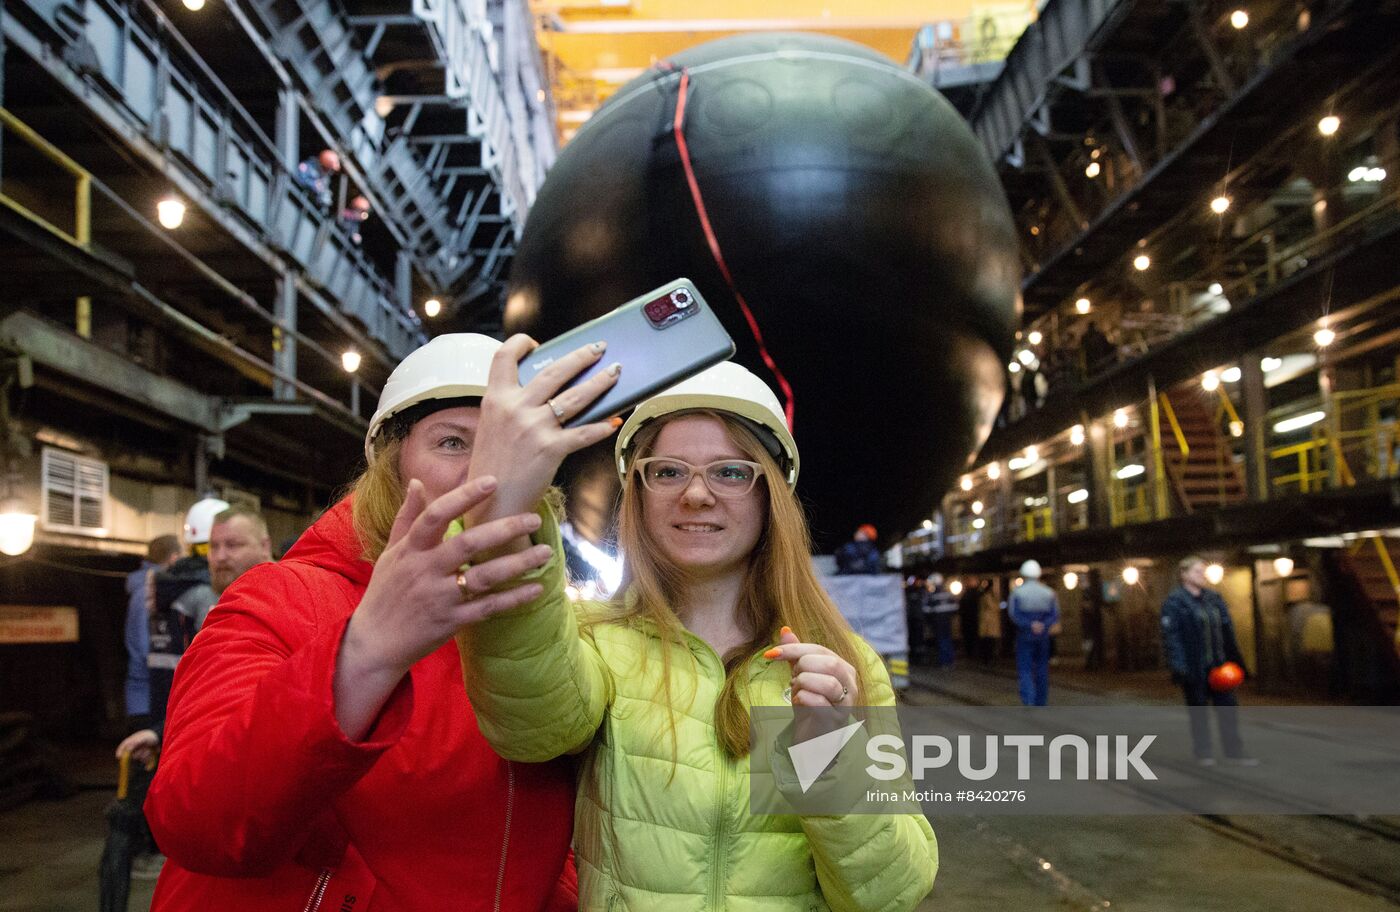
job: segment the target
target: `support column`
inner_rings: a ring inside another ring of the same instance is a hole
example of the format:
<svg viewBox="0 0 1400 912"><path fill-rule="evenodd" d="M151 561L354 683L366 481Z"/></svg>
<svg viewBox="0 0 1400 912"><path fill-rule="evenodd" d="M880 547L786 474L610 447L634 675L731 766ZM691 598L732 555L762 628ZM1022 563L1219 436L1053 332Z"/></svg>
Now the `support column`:
<svg viewBox="0 0 1400 912"><path fill-rule="evenodd" d="M401 249L396 253L395 270L395 292L399 305L407 311L413 311L412 290L412 259L410 254L407 250Z"/></svg>
<svg viewBox="0 0 1400 912"><path fill-rule="evenodd" d="M299 130L300 125L298 108L295 95L290 87L284 86L278 89L278 100L276 116L276 135L275 140L279 157L284 166L293 174L300 161Z"/></svg>
<svg viewBox="0 0 1400 912"><path fill-rule="evenodd" d="M1087 415L1082 415L1082 422L1086 429L1086 444L1089 466L1088 488L1090 492L1089 507L1089 521L1092 528L1109 528L1112 523L1111 492L1112 452L1113 443L1111 419L1090 421Z"/></svg>
<svg viewBox="0 0 1400 912"><path fill-rule="evenodd" d="M293 378L297 376L297 350L295 334L297 330L297 292L294 277L290 272L282 275L277 281L277 296L274 308L274 315L277 322L273 328L273 364L281 374ZM297 395L296 388L290 381L274 377L273 398L280 401L294 401Z"/></svg>
<svg viewBox="0 0 1400 912"><path fill-rule="evenodd" d="M1269 490L1267 448L1267 394L1261 362L1262 352L1255 351L1244 354L1241 364L1241 420L1244 426L1245 471L1247 492L1250 500L1261 501L1269 499Z"/></svg>

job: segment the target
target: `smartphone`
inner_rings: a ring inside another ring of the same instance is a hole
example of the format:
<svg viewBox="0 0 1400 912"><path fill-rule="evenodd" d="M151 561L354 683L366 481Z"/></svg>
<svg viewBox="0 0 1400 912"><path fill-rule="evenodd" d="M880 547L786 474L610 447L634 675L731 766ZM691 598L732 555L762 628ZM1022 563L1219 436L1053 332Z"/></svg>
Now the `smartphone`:
<svg viewBox="0 0 1400 912"><path fill-rule="evenodd" d="M608 348L598 362L575 378L568 386L573 387L615 362L623 366L617 384L564 425L572 428L620 414L653 395L733 355L736 347L716 315L689 279L681 278L641 295L610 312L540 345L521 362L519 374L523 386L553 361L586 344L603 340Z"/></svg>

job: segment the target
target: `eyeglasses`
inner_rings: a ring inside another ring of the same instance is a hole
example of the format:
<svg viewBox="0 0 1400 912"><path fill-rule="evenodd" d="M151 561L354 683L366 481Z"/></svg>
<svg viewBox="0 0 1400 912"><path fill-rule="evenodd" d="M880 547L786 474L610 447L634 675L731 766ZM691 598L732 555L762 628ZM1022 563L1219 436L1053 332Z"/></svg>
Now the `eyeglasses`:
<svg viewBox="0 0 1400 912"><path fill-rule="evenodd" d="M715 461L701 466L695 466L681 460L665 457L649 457L636 461L635 468L646 488L655 493L673 495L685 490L696 473L700 474L711 493L718 497L737 497L748 494L763 471L762 465L749 461L732 459Z"/></svg>

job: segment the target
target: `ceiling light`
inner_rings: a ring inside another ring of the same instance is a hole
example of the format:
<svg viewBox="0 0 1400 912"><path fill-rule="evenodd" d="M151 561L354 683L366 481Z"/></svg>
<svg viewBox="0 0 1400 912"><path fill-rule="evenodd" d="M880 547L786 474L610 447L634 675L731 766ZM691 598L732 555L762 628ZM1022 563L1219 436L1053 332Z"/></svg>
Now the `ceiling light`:
<svg viewBox="0 0 1400 912"><path fill-rule="evenodd" d="M1210 207L1213 212L1217 214L1223 214L1230 208L1231 199L1221 194L1221 196L1214 197L1210 203Z"/></svg>
<svg viewBox="0 0 1400 912"><path fill-rule="evenodd" d="M1265 372L1270 372L1276 370L1281 367L1283 363L1282 359L1274 357L1263 357L1260 362L1261 370Z"/></svg>
<svg viewBox="0 0 1400 912"><path fill-rule="evenodd" d="M1078 446L1083 444L1085 439L1085 434L1083 425L1077 424L1071 428L1070 439L1072 445Z"/></svg>
<svg viewBox="0 0 1400 912"><path fill-rule="evenodd" d="M188 11L196 12L200 11L205 5L205 0L182 0L184 6Z"/></svg>
<svg viewBox="0 0 1400 912"><path fill-rule="evenodd" d="M925 519L922 523L922 528L926 530L931 530L934 525L931 519Z"/></svg>
<svg viewBox="0 0 1400 912"><path fill-rule="evenodd" d="M1137 567L1129 565L1125 567L1122 572L1122 578L1125 583L1129 585L1136 585L1139 581L1140 577L1140 573Z"/></svg>
<svg viewBox="0 0 1400 912"><path fill-rule="evenodd" d="M1369 182L1379 182L1385 180L1387 173L1384 168L1376 167L1368 170L1364 179Z"/></svg>
<svg viewBox="0 0 1400 912"><path fill-rule="evenodd" d="M984 503L980 500L974 500L971 505L971 509L974 515L980 515L984 509Z"/></svg>
<svg viewBox="0 0 1400 912"><path fill-rule="evenodd" d="M1338 132L1340 125L1340 119L1335 115L1326 115L1318 121L1317 128L1320 134L1324 136L1332 136Z"/></svg>
<svg viewBox="0 0 1400 912"><path fill-rule="evenodd" d="M1086 297L1081 297L1076 301L1075 306L1077 312L1082 315L1085 315L1089 313L1091 309L1091 301Z"/></svg>
<svg viewBox="0 0 1400 912"><path fill-rule="evenodd" d="M1244 29L1249 23L1249 16L1246 10L1240 9L1236 9L1231 13L1229 21L1233 28L1240 30Z"/></svg>
<svg viewBox="0 0 1400 912"><path fill-rule="evenodd" d="M359 368L361 361L361 355L353 349L349 349L342 353L341 360L343 369L348 373L355 373Z"/></svg>
<svg viewBox="0 0 1400 912"><path fill-rule="evenodd" d="M1033 445L1026 447L1024 452L1025 458L1029 463L1033 463L1039 459L1038 448Z"/></svg>
<svg viewBox="0 0 1400 912"><path fill-rule="evenodd" d="M1008 371L1013 374L1020 372L1021 368L1020 363L1013 361L1008 364Z"/></svg>
<svg viewBox="0 0 1400 912"><path fill-rule="evenodd" d="M1326 347L1332 344L1335 340L1336 335L1335 331L1324 325L1315 332L1313 338L1315 343L1320 347Z"/></svg>
<svg viewBox="0 0 1400 912"><path fill-rule="evenodd" d="M1226 369L1221 375L1221 379L1227 383L1233 383L1237 382L1241 379L1242 373L1241 369L1237 366L1233 366Z"/></svg>
<svg viewBox="0 0 1400 912"><path fill-rule="evenodd" d="M1119 409L1114 412L1113 420L1114 426L1121 429L1127 427L1129 419L1126 410Z"/></svg>
<svg viewBox="0 0 1400 912"><path fill-rule="evenodd" d="M180 228L186 213L186 205L180 200L172 196L165 198L157 202L157 215L159 223L167 229L172 230Z"/></svg>
<svg viewBox="0 0 1400 912"><path fill-rule="evenodd" d="M1287 577L1291 575L1295 566L1294 561L1289 557L1285 556L1281 556L1273 560L1273 567L1276 573L1280 577Z"/></svg>
<svg viewBox="0 0 1400 912"><path fill-rule="evenodd" d="M1072 590L1076 589L1079 581L1076 572L1070 571L1063 574L1063 585L1066 590Z"/></svg>
<svg viewBox="0 0 1400 912"><path fill-rule="evenodd" d="M1096 178L1101 172L1101 164L1097 161L1092 161L1085 167L1085 176L1091 179Z"/></svg>
<svg viewBox="0 0 1400 912"><path fill-rule="evenodd" d="M1286 434L1313 425L1325 419L1326 415L1323 411L1314 411L1295 416L1278 422L1273 427L1273 431L1278 434Z"/></svg>
<svg viewBox="0 0 1400 912"><path fill-rule="evenodd" d="M1034 345L1039 345L1043 340L1043 334L1037 330L1031 331L1027 337L1029 344Z"/></svg>
<svg viewBox="0 0 1400 912"><path fill-rule="evenodd" d="M423 306L425 315L430 318L438 316L442 308L441 302L436 298L430 298L424 302Z"/></svg>
<svg viewBox="0 0 1400 912"><path fill-rule="evenodd" d="M1209 370L1203 374L1201 384L1203 389L1207 392L1214 392L1219 389L1220 383L1220 378L1217 372L1213 370Z"/></svg>
<svg viewBox="0 0 1400 912"><path fill-rule="evenodd" d="M1208 288L1208 292L1213 295L1221 295L1223 292L1223 287L1221 283L1216 282L1210 284Z"/></svg>
<svg viewBox="0 0 1400 912"><path fill-rule="evenodd" d="M997 462L993 462L988 465L987 470L988 478L994 481L999 479L1001 473L1000 464Z"/></svg>
<svg viewBox="0 0 1400 912"><path fill-rule="evenodd" d="M1117 470L1115 474L1118 479L1125 480L1145 474L1145 467L1141 464L1133 463L1124 466Z"/></svg>
<svg viewBox="0 0 1400 912"><path fill-rule="evenodd" d="M973 486L972 480L970 476L964 475L961 480L960 485L962 491L971 491Z"/></svg>
<svg viewBox="0 0 1400 912"><path fill-rule="evenodd" d="M964 587L960 580L955 579L950 582L948 586L948 591L956 597L962 594Z"/></svg>
<svg viewBox="0 0 1400 912"><path fill-rule="evenodd" d="M1133 263L1134 268L1139 271L1144 271L1150 268L1151 262L1150 257L1145 254L1139 254L1134 258Z"/></svg>
<svg viewBox="0 0 1400 912"><path fill-rule="evenodd" d="M1212 563L1207 566L1205 570L1205 576L1208 582L1212 585L1218 585L1223 580L1225 572L1223 566L1217 563Z"/></svg>
<svg viewBox="0 0 1400 912"><path fill-rule="evenodd" d="M1016 354L1016 356L1021 363L1029 367L1035 359L1034 354L1028 349L1023 349Z"/></svg>
<svg viewBox="0 0 1400 912"><path fill-rule="evenodd" d="M985 520L979 517L973 520L972 525L974 529L981 529L985 527Z"/></svg>
<svg viewBox="0 0 1400 912"><path fill-rule="evenodd" d="M1076 504L1088 501L1089 493L1084 487L1070 492L1067 496L1067 501L1072 504Z"/></svg>

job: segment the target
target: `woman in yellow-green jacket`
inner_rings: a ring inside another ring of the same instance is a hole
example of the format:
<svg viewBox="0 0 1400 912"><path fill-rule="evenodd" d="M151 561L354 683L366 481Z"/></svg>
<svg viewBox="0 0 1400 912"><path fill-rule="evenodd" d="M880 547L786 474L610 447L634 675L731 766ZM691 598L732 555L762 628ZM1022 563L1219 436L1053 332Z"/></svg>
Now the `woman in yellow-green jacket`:
<svg viewBox="0 0 1400 912"><path fill-rule="evenodd" d="M747 370L726 362L640 405L618 437L617 453L623 488L619 541L626 558L623 587L614 603L573 606L567 599L556 525L547 518L533 546L553 548L555 557L537 574L544 594L524 607L476 623L458 633L466 684L481 731L504 758L537 762L573 753L582 755L574 844L583 910L910 910L930 891L937 866L937 844L928 822L918 814L810 816L750 812L749 706L893 706L894 696L879 656L850 630L812 572L804 516L793 493L799 456L773 393ZM468 521L505 515L542 494L549 477L508 457L540 421L565 421L584 406L565 393L544 405L512 399L504 384L484 408L479 441L504 441L498 454L477 449L471 467L500 479L496 504ZM500 369L501 384L514 383L514 369Z"/></svg>

